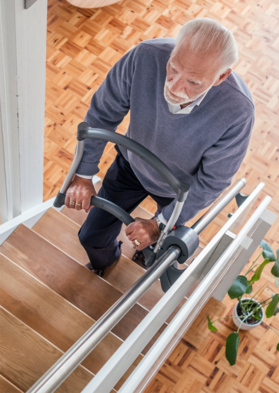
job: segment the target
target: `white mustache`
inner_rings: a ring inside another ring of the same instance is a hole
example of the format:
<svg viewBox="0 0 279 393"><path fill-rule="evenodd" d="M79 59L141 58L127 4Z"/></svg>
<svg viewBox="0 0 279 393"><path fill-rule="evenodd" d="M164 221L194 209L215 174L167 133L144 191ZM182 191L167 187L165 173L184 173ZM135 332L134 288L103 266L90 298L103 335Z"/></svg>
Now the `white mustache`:
<svg viewBox="0 0 279 393"><path fill-rule="evenodd" d="M170 90L172 94L176 95L178 97L183 98L187 100L189 99L189 97L186 93L180 92L175 92L171 91L170 84L167 80L166 85L166 87Z"/></svg>

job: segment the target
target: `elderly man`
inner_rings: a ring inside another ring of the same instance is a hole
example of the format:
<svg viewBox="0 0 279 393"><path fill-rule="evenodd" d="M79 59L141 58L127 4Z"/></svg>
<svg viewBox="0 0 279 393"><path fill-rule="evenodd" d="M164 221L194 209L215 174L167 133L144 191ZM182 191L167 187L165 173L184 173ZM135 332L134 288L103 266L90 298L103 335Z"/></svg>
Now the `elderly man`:
<svg viewBox="0 0 279 393"><path fill-rule="evenodd" d="M200 210L210 205L231 182L246 153L254 120L254 107L251 95L245 83L231 68L238 61L237 46L232 34L219 23L208 18L200 18L186 23L181 29L177 39L165 38L144 41L123 56L110 71L105 80L93 97L85 120L90 126L114 131L130 109L130 123L126 136L142 144L165 162L179 180L190 183L191 187L183 209L176 225L182 225L197 214ZM138 251L157 241L162 227L168 220L175 204L175 193L156 172L138 157L121 147L116 146L118 155L106 174L99 195L115 203L130 213L148 194L156 201L158 209L155 217L150 220L137 219L126 228L126 233ZM91 262L86 266L101 276L105 269L120 258L120 246L116 238L121 230L121 222L103 210L94 207L90 212L79 233L79 238ZM96 193L92 184L92 176L98 172L98 164L106 143L102 141L87 140L83 157L66 197L66 205L70 208L89 210L90 197Z"/></svg>

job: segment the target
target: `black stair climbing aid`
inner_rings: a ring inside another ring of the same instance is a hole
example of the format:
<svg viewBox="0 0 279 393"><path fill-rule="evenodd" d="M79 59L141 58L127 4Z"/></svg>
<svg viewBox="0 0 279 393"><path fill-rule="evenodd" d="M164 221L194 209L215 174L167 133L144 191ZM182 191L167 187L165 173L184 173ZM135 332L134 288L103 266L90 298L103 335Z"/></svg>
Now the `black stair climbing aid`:
<svg viewBox="0 0 279 393"><path fill-rule="evenodd" d="M178 263L184 263L195 251L198 247L199 243L199 239L197 234L193 229L182 226L172 230L173 227L178 218L187 197L189 191L190 185L179 181L163 161L139 143L119 134L106 130L91 128L84 122L78 125L77 140L77 146L74 159L66 178L54 202L54 207L62 207L65 203L66 192L70 184L82 157L85 139L100 139L115 143L131 151L145 161L163 177L177 195L177 201L172 215L167 226L162 232L156 247L148 247L143 250L145 258L145 264L148 268L172 246L177 246L182 250L178 259ZM91 201L91 205L104 209L115 216L127 226L135 220L125 211L120 207L111 202L97 196L92 196ZM161 277L161 283L162 289L166 292L183 272L177 268L176 263L169 267Z"/></svg>

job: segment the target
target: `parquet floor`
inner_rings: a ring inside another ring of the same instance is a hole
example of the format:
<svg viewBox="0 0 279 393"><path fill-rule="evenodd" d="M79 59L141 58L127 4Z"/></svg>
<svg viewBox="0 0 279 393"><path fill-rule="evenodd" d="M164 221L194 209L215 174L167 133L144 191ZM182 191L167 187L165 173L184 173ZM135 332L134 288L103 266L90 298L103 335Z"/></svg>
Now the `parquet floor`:
<svg viewBox="0 0 279 393"><path fill-rule="evenodd" d="M220 21L234 33L239 46L240 60L235 69L244 79L252 92L256 106L256 121L251 142L245 159L234 180L245 176L248 182L243 192L250 193L261 180L267 184L257 203L266 195L272 196L271 210L279 215L279 0L273 0L136 0L125 0L110 6L97 9L83 9L72 6L65 0L48 0L47 67L46 82L44 200L54 197L59 190L73 157L76 141L75 137L77 124L83 120L92 96L104 79L108 71L124 53L143 40L159 37L176 35L181 25L192 18L207 16ZM163 366L147 389L147 393L251 393L275 393L279 391L279 353L275 351L276 335L263 325L248 333L242 333L238 363L230 368L224 357L226 335L233 330L232 322L218 322L219 333L208 332L206 325L206 314L213 318L230 315L234 302L226 298L222 303L211 300ZM113 146L109 143L101 160L99 176L103 177L115 156ZM209 241L226 219L226 214L222 214L202 235L202 243ZM279 218L266 237L276 251L279 246ZM118 132L125 133L129 120L128 115L119 127ZM154 203L150 198L143 203L146 208L155 211ZM279 329L279 315L270 322L273 327ZM273 286L273 292L279 290ZM269 296L264 292L263 297Z"/></svg>

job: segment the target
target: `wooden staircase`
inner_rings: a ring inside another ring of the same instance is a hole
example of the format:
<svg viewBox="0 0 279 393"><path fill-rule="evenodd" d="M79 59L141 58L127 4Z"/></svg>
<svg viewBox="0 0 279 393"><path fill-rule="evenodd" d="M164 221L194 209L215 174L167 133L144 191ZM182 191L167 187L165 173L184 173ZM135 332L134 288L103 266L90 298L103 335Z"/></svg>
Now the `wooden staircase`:
<svg viewBox="0 0 279 393"><path fill-rule="evenodd" d="M51 207L32 229L21 224L0 247L1 276L0 281L0 301L1 347L0 392L26 392L57 360L65 352L144 274L145 270L130 260L134 251L123 230L118 238L123 241L122 255L116 266L107 270L103 278L99 277L83 266L89 261L87 255L79 242L77 233L86 217L86 213L64 208L60 213ZM164 294L158 281L157 281L71 375L64 382L56 392L80 392L100 369ZM174 310L172 315L139 356L112 391L117 391L178 310ZM139 206L133 213L134 217L150 218L152 214ZM178 308L184 304L186 298Z"/></svg>

